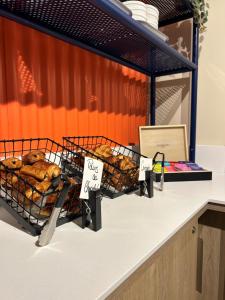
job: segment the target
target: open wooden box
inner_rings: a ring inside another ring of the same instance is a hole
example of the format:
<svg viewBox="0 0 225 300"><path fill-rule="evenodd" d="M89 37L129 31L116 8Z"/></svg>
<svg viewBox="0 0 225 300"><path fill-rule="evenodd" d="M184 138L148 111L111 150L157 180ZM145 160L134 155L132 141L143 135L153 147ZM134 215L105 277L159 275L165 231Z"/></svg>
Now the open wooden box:
<svg viewBox="0 0 225 300"><path fill-rule="evenodd" d="M166 126L143 126L139 127L140 151L142 155L153 158L156 152L161 152L165 154L165 160L168 161L178 162L181 161L189 161L188 152L186 125L170 125ZM212 172L204 169L197 171L185 171L169 172L165 173L165 181L187 181L208 180L212 180ZM156 173L156 181L160 181L160 173Z"/></svg>

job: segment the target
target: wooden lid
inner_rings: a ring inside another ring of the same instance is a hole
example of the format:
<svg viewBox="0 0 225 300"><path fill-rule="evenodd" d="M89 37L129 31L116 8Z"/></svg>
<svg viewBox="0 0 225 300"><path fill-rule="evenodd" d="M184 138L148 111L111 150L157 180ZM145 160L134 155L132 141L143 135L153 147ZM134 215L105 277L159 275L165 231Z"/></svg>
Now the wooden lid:
<svg viewBox="0 0 225 300"><path fill-rule="evenodd" d="M171 125L167 126L143 126L139 127L140 150L141 154L152 158L157 151L161 152L165 154L165 160L170 161L177 161L188 160L187 138L186 129L186 125Z"/></svg>

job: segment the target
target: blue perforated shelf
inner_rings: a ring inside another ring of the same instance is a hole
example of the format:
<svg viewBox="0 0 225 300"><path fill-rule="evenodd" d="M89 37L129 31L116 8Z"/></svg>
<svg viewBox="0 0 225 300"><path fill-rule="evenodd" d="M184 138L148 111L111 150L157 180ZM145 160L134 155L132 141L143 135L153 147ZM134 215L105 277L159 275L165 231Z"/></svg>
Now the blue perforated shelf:
<svg viewBox="0 0 225 300"><path fill-rule="evenodd" d="M193 17L193 12L191 7L190 0L140 0L146 4L150 4L158 8L159 12L159 26L163 26ZM126 0L121 0L121 2L128 1Z"/></svg>
<svg viewBox="0 0 225 300"><path fill-rule="evenodd" d="M168 74L190 71L196 67L195 65L165 43L154 34L133 19L108 0L4 0L0 0L0 15L4 16L21 23L56 37L73 44L84 48L137 70L148 75L153 75L158 76ZM164 23L176 18L181 15L175 7L172 3L186 3L186 1L166 0L155 1L151 1L159 4L160 12L160 22ZM168 18L168 10L172 14Z"/></svg>

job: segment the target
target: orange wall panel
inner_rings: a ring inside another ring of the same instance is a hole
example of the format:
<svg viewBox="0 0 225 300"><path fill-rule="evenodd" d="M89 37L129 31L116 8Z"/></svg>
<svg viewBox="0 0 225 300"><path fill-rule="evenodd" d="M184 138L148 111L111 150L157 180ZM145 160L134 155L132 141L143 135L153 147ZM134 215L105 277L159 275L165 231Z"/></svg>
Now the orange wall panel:
<svg viewBox="0 0 225 300"><path fill-rule="evenodd" d="M104 135L125 144L138 142L138 126L146 124L147 91L148 87L146 76L113 62L29 28L0 17L0 85L0 139L39 137L49 137L59 140L66 135Z"/></svg>

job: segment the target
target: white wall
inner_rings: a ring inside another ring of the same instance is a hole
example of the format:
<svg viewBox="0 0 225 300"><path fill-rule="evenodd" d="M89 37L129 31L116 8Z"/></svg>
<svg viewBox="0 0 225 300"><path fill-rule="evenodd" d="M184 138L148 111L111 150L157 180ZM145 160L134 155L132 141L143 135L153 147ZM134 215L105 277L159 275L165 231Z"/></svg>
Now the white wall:
<svg viewBox="0 0 225 300"><path fill-rule="evenodd" d="M207 25L207 30L201 38L200 49L199 72L198 108L197 137L198 144L209 145L225 145L225 0L212 0L208 3L210 4L209 17L209 21Z"/></svg>
<svg viewBox="0 0 225 300"><path fill-rule="evenodd" d="M225 14L225 0L213 0L209 1L210 6L209 13L209 20L207 24L207 31L200 36L199 78L198 87L198 101L197 124L197 145L225 145ZM157 124L177 124L186 123L188 126L190 122L190 74L183 75L169 76L160 78L158 83L157 96ZM191 29L192 26L190 20L169 26L163 30L170 38L170 44L174 45L177 50L179 47L179 38L182 36L181 51L186 52L187 56L191 57L191 42L192 38ZM174 78L179 80L173 81Z"/></svg>

